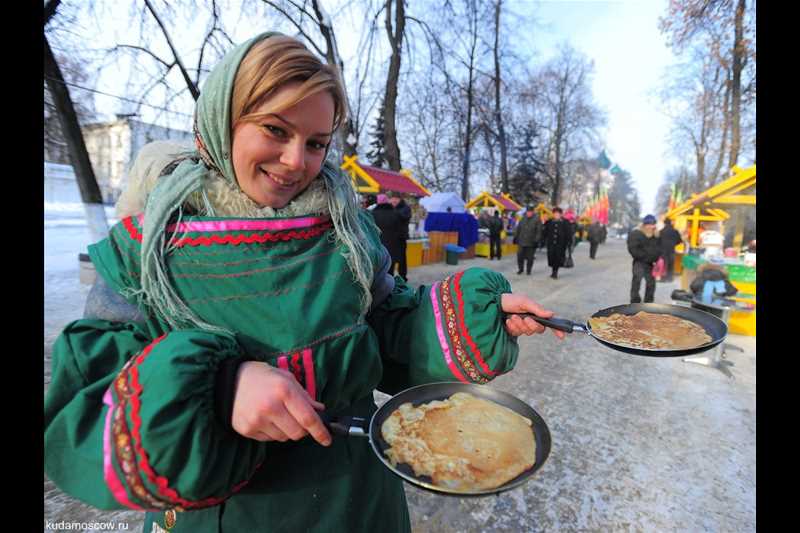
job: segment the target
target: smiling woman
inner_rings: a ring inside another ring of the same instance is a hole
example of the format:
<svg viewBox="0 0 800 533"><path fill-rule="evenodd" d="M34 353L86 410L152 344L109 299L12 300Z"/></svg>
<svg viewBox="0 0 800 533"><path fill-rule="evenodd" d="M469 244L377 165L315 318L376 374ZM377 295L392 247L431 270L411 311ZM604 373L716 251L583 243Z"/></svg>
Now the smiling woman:
<svg viewBox="0 0 800 533"><path fill-rule="evenodd" d="M256 109L256 114L265 118L255 120L244 117L234 126L232 154L234 167L238 183L244 193L259 204L276 208L283 208L316 178L324 161L326 149L331 137L334 114L334 99L329 92L319 92L278 113L271 112L272 102L267 102ZM279 101L287 99L286 94L295 94L302 86L298 83L290 83L277 90L273 98Z"/></svg>
<svg viewBox="0 0 800 533"><path fill-rule="evenodd" d="M510 283L499 273L477 268L459 272L432 286L414 289L388 274L391 261L369 213L358 206L350 178L325 158L332 135L347 111L338 72L320 61L295 39L267 32L231 50L207 78L196 107L194 150L158 142L142 148L117 208L120 219L107 238L88 249L99 276L88 298L86 317L67 326L54 346L52 379L45 401L45 467L48 477L64 491L102 509L129 508L148 512L144 530L200 533L215 531L410 531L403 484L381 465L366 442L332 438L317 412L367 417L376 411L373 390L393 393L414 385L439 381L485 383L514 367L518 352L515 336L542 333L545 328L529 318L504 319L504 312L553 316L525 296L510 294ZM122 310L111 317L103 309Z"/></svg>

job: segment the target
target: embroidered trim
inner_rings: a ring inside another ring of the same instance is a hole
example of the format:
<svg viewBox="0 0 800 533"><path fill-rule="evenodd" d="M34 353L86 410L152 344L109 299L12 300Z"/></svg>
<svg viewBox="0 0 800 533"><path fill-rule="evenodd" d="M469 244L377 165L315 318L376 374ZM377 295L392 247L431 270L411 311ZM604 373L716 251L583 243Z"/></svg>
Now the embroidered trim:
<svg viewBox="0 0 800 533"><path fill-rule="evenodd" d="M222 498L212 497L197 501L184 500L175 489L170 488L168 478L158 475L149 464L147 454L143 447L140 430L141 424L139 413L141 405L140 396L143 390L138 380L138 367L146 358L154 347L166 337L166 333L156 339L139 354L128 361L115 379L113 386L117 395L118 403L114 416L112 430L115 440L118 461L130 488L137 497L144 501L153 509L182 511L188 508L197 508L217 505L241 489L250 480L247 479L234 486L230 494ZM145 486L137 470L137 466L146 474L149 481L157 487L157 495L150 492ZM125 410L127 403L131 404L130 416L133 423L132 432L125 423ZM260 462L255 468L254 472L261 466Z"/></svg>
<svg viewBox="0 0 800 533"><path fill-rule="evenodd" d="M211 246L215 244L229 244L238 245L242 243L250 244L255 243L276 242L300 239L306 240L321 234L334 226L330 221L319 226L308 230L298 231L293 230L285 233L265 233L250 235L237 235L188 237L175 240L173 244L177 247L190 246Z"/></svg>
<svg viewBox="0 0 800 533"><path fill-rule="evenodd" d="M109 388L104 395L103 399L103 403L109 407L106 417L103 440L103 451L104 479L110 491L116 500L121 504L129 508L143 511L144 508L130 501L124 486L120 480L112 464L111 426L112 417L114 417L115 407L110 390Z"/></svg>
<svg viewBox="0 0 800 533"><path fill-rule="evenodd" d="M333 227L333 223L326 218L319 217L323 222L316 226L306 230L297 231L293 230L289 231L265 232L249 235L240 234L234 235L218 235L194 237L172 238L171 242L175 247L192 246L211 246L215 244L234 244L232 245L285 241L301 239L305 240L319 235ZM132 239L142 243L143 235L133 222L133 215L122 219L123 225ZM137 215L137 222L142 223L141 215ZM306 218L305 220L317 220L314 218ZM194 223L182 223L189 225ZM266 223L271 221L260 221ZM249 221L254 223L259 221ZM240 222L249 222L245 220Z"/></svg>
<svg viewBox="0 0 800 533"><path fill-rule="evenodd" d="M314 226L330 221L329 217L303 217L301 218L270 220L244 219L213 221L199 221L185 222L178 224L171 224L167 226L167 231L190 232L215 232L250 231L281 231ZM140 214L139 223L143 222L143 218Z"/></svg>
<svg viewBox="0 0 800 533"><path fill-rule="evenodd" d="M474 364L465 351L458 331L456 314L453 301L451 294L450 282L453 276L448 276L442 283L441 295L448 333L458 362L462 368L473 382L481 383L485 383L490 380L479 373L476 369Z"/></svg>
<svg viewBox="0 0 800 533"><path fill-rule="evenodd" d="M430 293L431 303L435 319L435 325L437 334L445 361L452 374L460 381L468 384L468 380L464 378L457 368L451 357L449 348L442 326L442 317L439 308L436 294L442 282L436 282L431 288Z"/></svg>
<svg viewBox="0 0 800 533"><path fill-rule="evenodd" d="M113 418L112 433L118 463L124 474L126 483L134 495L149 505L149 509L167 509L171 507L168 503L158 498L147 490L136 468L136 459L132 444L131 434L125 419L125 408L132 395L127 382L127 374L136 357L133 357L126 363L112 385L116 394L118 402ZM149 353L151 349L164 338L162 334L143 350L142 355Z"/></svg>
<svg viewBox="0 0 800 533"><path fill-rule="evenodd" d="M312 351L309 347L299 352L291 353L291 360L289 354L279 356L277 360L278 367L286 371L290 371L298 383L303 386L312 398L316 399L316 388L314 367L312 355Z"/></svg>
<svg viewBox="0 0 800 533"><path fill-rule="evenodd" d="M133 216L129 216L122 219L122 223L127 230L131 238L139 242L142 242L143 236L141 232L136 227L133 223Z"/></svg>
<svg viewBox="0 0 800 533"><path fill-rule="evenodd" d="M314 365L311 348L308 348L302 351L303 364L305 371L305 375L306 389L312 399L316 399L316 389Z"/></svg>
<svg viewBox="0 0 800 533"><path fill-rule="evenodd" d="M481 356L480 351L471 336L465 324L463 295L461 289L460 281L464 273L463 271L455 274L454 285L454 289L458 305L458 322L461 334L465 339L481 369L486 376L492 377L498 374L490 369Z"/></svg>

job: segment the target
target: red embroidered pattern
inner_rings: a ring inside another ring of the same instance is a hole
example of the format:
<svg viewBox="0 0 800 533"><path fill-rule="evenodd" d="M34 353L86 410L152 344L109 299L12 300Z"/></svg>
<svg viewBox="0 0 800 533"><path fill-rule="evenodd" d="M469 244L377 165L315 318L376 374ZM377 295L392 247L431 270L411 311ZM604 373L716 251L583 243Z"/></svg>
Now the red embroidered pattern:
<svg viewBox="0 0 800 533"><path fill-rule="evenodd" d="M331 220L306 230L296 230L273 232L264 232L247 235L241 234L214 235L210 236L188 237L177 239L173 238L171 242L175 247L192 246L211 246L217 244L234 244L232 245L286 241L300 239L306 240L321 234L334 226ZM133 223L133 216L128 216L121 221L132 239L142 242L143 235Z"/></svg>
<svg viewBox="0 0 800 533"><path fill-rule="evenodd" d="M279 368L290 371L298 383L308 392L311 397L316 399L316 388L315 375L311 348L307 348L299 352L295 352L290 355L282 355L278 357L277 362Z"/></svg>
<svg viewBox="0 0 800 533"><path fill-rule="evenodd" d="M453 303L450 291L450 281L452 277L451 275L442 282L441 287L442 304L445 315L445 320L451 342L457 360L460 365L465 371L467 375L473 382L481 383L485 383L490 380L482 375L476 370L475 366L466 353L462 344L457 328L457 321Z"/></svg>
<svg viewBox="0 0 800 533"><path fill-rule="evenodd" d="M128 216L123 219L122 222L124 226L127 230L131 238L139 242L142 242L143 236L141 232L136 227L133 222L133 216Z"/></svg>
<svg viewBox="0 0 800 533"><path fill-rule="evenodd" d="M197 501L192 501L181 498L177 491L169 487L168 478L158 475L149 464L147 454L143 447L140 430L141 424L139 413L141 405L140 396L143 390L138 380L138 367L149 354L153 347L165 338L166 333L155 340L143 350L141 354L131 359L123 368L115 381L115 388L119 402L115 418L114 434L117 447L117 455L121 458L120 465L134 494L151 505L151 508L164 509L174 508L178 510L206 507L217 505L242 488L250 479L245 480L236 485L228 496L220 498L212 497ZM144 485L136 469L136 464L157 488L158 496L151 493ZM124 410L129 400L131 405L130 415L133 422L133 430L129 431L125 422ZM261 467L258 463L254 471ZM133 451L130 449L133 443Z"/></svg>
<svg viewBox="0 0 800 533"><path fill-rule="evenodd" d="M157 498L147 490L136 467L136 459L132 445L131 435L125 419L125 406L132 396L127 383L127 373L134 359L132 359L126 363L118 376L114 380L113 387L118 400L113 417L112 433L115 453L127 485L135 496L148 505L150 509L167 509L173 506L168 501ZM147 353L164 338L161 336L143 350L143 354Z"/></svg>
<svg viewBox="0 0 800 533"><path fill-rule="evenodd" d="M455 275L454 288L459 307L458 317L458 321L461 333L467 343L484 374L490 377L496 376L498 374L490 369L481 356L480 351L466 328L464 314L464 305L460 282L464 272L462 271Z"/></svg>

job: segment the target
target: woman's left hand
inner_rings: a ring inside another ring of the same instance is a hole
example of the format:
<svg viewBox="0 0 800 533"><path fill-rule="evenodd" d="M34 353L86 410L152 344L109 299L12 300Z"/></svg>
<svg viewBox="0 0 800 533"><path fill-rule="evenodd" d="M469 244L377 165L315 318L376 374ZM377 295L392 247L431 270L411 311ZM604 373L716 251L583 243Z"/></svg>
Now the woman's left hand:
<svg viewBox="0 0 800 533"><path fill-rule="evenodd" d="M506 293L501 295L501 307L504 312L509 313L530 313L545 318L549 318L553 316L554 312L546 310L537 303L526 296L510 293ZM515 336L539 334L543 333L548 328L533 319L528 317L525 318L515 315L506 320L506 329L510 335ZM566 334L562 331L552 329L552 331L559 339L563 339Z"/></svg>

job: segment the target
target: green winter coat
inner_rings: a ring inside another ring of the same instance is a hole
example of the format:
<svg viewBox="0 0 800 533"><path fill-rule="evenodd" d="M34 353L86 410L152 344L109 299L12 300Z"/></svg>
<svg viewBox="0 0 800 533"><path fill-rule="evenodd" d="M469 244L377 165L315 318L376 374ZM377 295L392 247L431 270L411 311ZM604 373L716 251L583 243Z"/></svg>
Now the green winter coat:
<svg viewBox="0 0 800 533"><path fill-rule="evenodd" d="M414 290L395 277L392 292L365 317L360 309L360 293L326 216L242 219L188 216L173 236L176 247L166 258L166 266L179 297L205 321L229 329L232 335L196 330L170 330L153 309L142 308L143 322L118 322L89 317L69 324L54 345L52 379L45 401L45 472L62 490L97 508L149 510L144 531L203 532L310 531L410 531L410 525L402 482L378 462L366 439L336 437L327 449L309 438L294 443L261 442L243 437L231 429L229 415L233 394L224 369L245 360L257 360L291 371L302 386L331 413L369 416L375 409L373 390L393 393L416 384L441 381L485 382L512 369L518 354L517 340L505 332L499 298L511 288L501 274L476 268L454 274L440 282ZM100 276L120 295L138 289L142 219L133 215L115 224L108 238L90 247L90 256ZM366 212L360 214L378 270L375 279L385 276L385 251Z"/></svg>

